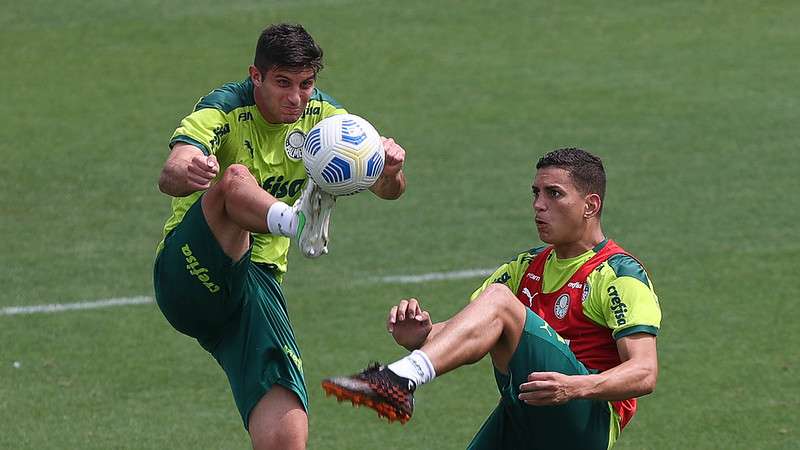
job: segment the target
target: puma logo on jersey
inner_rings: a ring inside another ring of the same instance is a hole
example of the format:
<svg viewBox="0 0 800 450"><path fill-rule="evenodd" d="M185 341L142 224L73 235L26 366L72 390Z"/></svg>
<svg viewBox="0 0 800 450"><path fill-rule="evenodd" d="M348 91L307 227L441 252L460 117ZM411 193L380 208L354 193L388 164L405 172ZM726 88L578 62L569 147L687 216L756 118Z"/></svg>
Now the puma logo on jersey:
<svg viewBox="0 0 800 450"><path fill-rule="evenodd" d="M248 149L251 159L254 158L254 149L251 142L249 140L245 139L244 142L245 147Z"/></svg>
<svg viewBox="0 0 800 450"><path fill-rule="evenodd" d="M532 308L533 302L535 297L538 293L538 292L531 295L531 294L530 290L526 287L522 289L522 293L525 294L528 299L529 307Z"/></svg>
<svg viewBox="0 0 800 450"><path fill-rule="evenodd" d="M532 273L528 273L527 276L530 279L534 281L540 281L541 279L541 277L537 275Z"/></svg>

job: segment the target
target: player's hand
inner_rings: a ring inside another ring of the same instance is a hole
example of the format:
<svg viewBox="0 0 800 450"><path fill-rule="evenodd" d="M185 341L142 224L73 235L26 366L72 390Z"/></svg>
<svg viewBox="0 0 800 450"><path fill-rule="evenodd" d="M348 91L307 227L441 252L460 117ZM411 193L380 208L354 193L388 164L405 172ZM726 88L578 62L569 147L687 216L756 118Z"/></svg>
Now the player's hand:
<svg viewBox="0 0 800 450"><path fill-rule="evenodd" d="M396 342L410 351L421 347L432 329L432 324L429 313L421 308L417 299L412 298L401 300L398 305L392 307L387 318L387 329L392 335Z"/></svg>
<svg viewBox="0 0 800 450"><path fill-rule="evenodd" d="M214 155L205 156L205 154L193 157L187 168L187 180L191 189L196 190L208 189L212 181L219 171L219 163Z"/></svg>
<svg viewBox="0 0 800 450"><path fill-rule="evenodd" d="M387 138L381 137L385 153L385 158L384 167L382 175L386 177L394 177L403 168L405 157L405 150L395 142L393 138Z"/></svg>
<svg viewBox="0 0 800 450"><path fill-rule="evenodd" d="M575 397L573 386L574 377L556 372L533 372L528 377L528 381L519 386L520 393L519 399L530 405L539 406L548 406L564 404Z"/></svg>

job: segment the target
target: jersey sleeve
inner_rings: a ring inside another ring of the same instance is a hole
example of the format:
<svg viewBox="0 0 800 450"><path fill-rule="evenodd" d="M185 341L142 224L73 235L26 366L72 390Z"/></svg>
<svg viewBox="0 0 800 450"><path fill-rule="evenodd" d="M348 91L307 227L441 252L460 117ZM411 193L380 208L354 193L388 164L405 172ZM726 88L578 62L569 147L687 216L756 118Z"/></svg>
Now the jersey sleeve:
<svg viewBox="0 0 800 450"><path fill-rule="evenodd" d="M198 109L182 120L179 126L172 135L169 145L171 149L178 142L184 142L195 146L202 150L204 154L209 155L213 153L223 144L231 129L230 125L226 116L221 110L214 108Z"/></svg>
<svg viewBox="0 0 800 450"><path fill-rule="evenodd" d="M617 339L637 333L645 333L657 335L660 329L661 313L658 299L648 278L637 261L629 265L637 267L636 272L625 272L619 275L609 268L603 271L595 292L593 292L584 308L585 314L594 321L611 329L613 337Z"/></svg>
<svg viewBox="0 0 800 450"><path fill-rule="evenodd" d="M479 288L474 291L470 297L470 302L476 298L491 284L497 283L506 285L515 295L519 287L520 283L533 257L541 251L544 247L541 247L519 254L515 259L500 266L485 280Z"/></svg>

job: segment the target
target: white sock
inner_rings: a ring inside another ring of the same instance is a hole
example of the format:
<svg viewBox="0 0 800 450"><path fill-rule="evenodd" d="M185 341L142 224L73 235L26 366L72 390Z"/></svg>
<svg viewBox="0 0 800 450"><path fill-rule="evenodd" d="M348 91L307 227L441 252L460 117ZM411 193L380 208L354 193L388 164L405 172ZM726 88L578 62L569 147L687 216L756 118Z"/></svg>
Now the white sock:
<svg viewBox="0 0 800 450"><path fill-rule="evenodd" d="M271 234L289 237L294 237L297 231L298 223L296 211L292 207L281 201L277 201L269 207L266 217L266 221L268 229Z"/></svg>
<svg viewBox="0 0 800 450"><path fill-rule="evenodd" d="M396 374L402 377L407 378L415 382L418 386L431 381L435 378L435 371L432 363L426 354L420 350L414 350L411 354L387 366L387 368Z"/></svg>

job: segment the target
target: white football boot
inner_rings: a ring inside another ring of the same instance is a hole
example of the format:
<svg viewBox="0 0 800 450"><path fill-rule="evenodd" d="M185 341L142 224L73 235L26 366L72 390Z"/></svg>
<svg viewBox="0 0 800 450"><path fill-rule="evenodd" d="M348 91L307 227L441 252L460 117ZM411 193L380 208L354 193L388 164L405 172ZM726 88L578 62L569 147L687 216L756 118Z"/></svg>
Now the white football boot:
<svg viewBox="0 0 800 450"><path fill-rule="evenodd" d="M308 182L301 195L293 206L298 216L299 223L295 237L304 256L311 258L315 258L328 253L327 245L328 241L328 229L331 215L335 205L336 197L322 190L312 179L308 177Z"/></svg>

